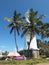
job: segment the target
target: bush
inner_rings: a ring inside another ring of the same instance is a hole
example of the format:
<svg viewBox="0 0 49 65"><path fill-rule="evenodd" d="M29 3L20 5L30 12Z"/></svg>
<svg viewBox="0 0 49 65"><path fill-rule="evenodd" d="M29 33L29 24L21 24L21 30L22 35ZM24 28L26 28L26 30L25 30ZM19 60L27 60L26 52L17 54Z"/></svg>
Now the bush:
<svg viewBox="0 0 49 65"><path fill-rule="evenodd" d="M49 48L47 48L46 47L45 52L46 57L49 57Z"/></svg>

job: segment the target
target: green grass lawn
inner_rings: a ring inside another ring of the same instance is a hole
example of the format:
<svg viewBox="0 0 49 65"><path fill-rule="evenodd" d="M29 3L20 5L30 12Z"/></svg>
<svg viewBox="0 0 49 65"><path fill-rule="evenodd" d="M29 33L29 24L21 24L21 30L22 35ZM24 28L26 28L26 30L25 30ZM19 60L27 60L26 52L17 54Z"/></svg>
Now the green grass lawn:
<svg viewBox="0 0 49 65"><path fill-rule="evenodd" d="M49 62L49 59L32 59L28 60L13 60L5 61L7 60L1 61L0 60L0 65L33 65L39 63L45 62Z"/></svg>

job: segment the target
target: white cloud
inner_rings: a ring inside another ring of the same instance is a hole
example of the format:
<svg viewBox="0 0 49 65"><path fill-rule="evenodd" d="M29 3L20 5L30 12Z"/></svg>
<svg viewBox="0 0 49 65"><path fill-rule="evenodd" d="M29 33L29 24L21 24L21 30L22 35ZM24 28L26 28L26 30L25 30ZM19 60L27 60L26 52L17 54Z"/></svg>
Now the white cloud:
<svg viewBox="0 0 49 65"><path fill-rule="evenodd" d="M5 46L3 45L1 46L0 47L1 48L5 48Z"/></svg>

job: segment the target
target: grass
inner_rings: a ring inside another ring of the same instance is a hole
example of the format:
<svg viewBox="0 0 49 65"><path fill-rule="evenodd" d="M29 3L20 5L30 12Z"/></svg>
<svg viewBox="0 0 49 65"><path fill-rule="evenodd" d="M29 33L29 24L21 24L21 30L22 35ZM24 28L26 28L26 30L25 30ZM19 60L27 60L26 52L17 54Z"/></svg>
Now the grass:
<svg viewBox="0 0 49 65"><path fill-rule="evenodd" d="M0 65L33 65L39 63L45 62L49 62L49 59L32 59L28 60L16 60L4 61L6 60L0 61Z"/></svg>

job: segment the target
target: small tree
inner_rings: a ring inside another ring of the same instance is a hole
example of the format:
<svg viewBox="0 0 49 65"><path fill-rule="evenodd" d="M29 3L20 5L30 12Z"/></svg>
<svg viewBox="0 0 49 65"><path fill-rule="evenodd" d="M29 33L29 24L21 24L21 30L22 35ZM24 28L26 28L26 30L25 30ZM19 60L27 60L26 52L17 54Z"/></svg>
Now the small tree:
<svg viewBox="0 0 49 65"><path fill-rule="evenodd" d="M1 54L6 57L7 57L7 56L9 52L7 51L6 51Z"/></svg>

